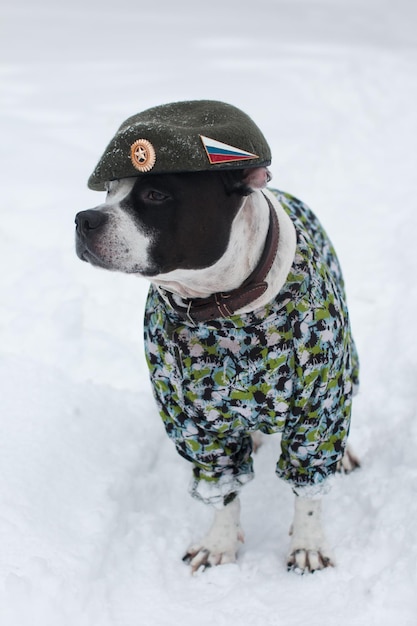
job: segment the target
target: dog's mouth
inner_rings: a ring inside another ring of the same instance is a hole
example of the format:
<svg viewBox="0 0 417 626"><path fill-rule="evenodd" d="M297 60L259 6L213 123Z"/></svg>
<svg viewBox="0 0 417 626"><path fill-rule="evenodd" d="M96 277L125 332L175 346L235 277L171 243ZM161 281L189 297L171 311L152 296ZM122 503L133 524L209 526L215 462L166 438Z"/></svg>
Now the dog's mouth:
<svg viewBox="0 0 417 626"><path fill-rule="evenodd" d="M79 258L84 261L87 262L91 263L93 265L104 265L102 261L93 254L87 250L86 250L81 254L80 253Z"/></svg>
<svg viewBox="0 0 417 626"><path fill-rule="evenodd" d="M76 253L79 259L96 267L112 271L120 271L127 274L139 275L143 277L151 277L158 274L158 270L154 267L146 268L142 267L137 264L131 265L123 262L123 259L115 258L107 248L105 257L90 248L83 239L77 236L76 241Z"/></svg>
<svg viewBox="0 0 417 626"><path fill-rule="evenodd" d="M85 242L77 235L76 242L76 254L82 261L90 263L92 265L104 268L109 270L109 267L103 259L95 253L89 249Z"/></svg>

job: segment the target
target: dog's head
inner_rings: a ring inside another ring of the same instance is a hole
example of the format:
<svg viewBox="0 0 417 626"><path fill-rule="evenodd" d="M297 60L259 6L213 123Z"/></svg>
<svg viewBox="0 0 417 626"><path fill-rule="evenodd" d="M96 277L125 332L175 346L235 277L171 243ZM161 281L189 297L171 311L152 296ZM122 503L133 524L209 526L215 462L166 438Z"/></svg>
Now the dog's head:
<svg viewBox="0 0 417 626"><path fill-rule="evenodd" d="M155 107L126 120L110 143L89 180L89 187L107 191L106 201L94 209L80 212L76 217L76 251L81 259L103 268L144 275L150 278L180 269L193 270L209 267L222 257L227 247L233 221L247 196L255 189L265 186L270 176L266 167L270 162L269 147L259 129L248 116L230 105L209 100L177 103Z"/></svg>
<svg viewBox="0 0 417 626"><path fill-rule="evenodd" d="M150 278L179 269L199 269L211 266L223 255L227 247L233 221L246 196L254 189L264 186L269 178L266 167L247 170L236 170L232 172L199 172L176 174L158 174L108 181L107 186L107 195L104 203L96 208L80 212L76 217L76 254L83 260L104 268L129 273L137 273Z"/></svg>

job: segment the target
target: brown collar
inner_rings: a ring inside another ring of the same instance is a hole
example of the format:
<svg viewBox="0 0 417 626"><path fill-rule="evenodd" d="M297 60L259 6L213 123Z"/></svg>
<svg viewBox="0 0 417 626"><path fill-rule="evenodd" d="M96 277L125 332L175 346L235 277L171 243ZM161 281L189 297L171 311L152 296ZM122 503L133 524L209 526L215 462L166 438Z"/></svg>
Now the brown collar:
<svg viewBox="0 0 417 626"><path fill-rule="evenodd" d="M240 287L225 293L221 292L215 293L206 298L184 299L185 306L178 305L174 299L173 294L164 290L164 294L175 311L184 321L188 320L194 324L220 318L228 318L234 315L236 311L256 300L267 291L268 285L265 279L271 268L277 253L279 238L279 224L276 212L268 198L264 196L269 205L270 221L264 249L257 266Z"/></svg>

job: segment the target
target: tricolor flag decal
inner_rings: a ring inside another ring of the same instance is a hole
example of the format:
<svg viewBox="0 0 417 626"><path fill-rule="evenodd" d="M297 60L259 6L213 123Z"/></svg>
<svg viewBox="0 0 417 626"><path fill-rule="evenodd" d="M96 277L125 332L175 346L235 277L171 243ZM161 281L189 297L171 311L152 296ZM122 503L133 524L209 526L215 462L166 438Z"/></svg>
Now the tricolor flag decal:
<svg viewBox="0 0 417 626"><path fill-rule="evenodd" d="M259 158L258 155L253 154L232 146L207 137L200 135L201 139L209 160L211 164L221 163L246 160L250 159Z"/></svg>

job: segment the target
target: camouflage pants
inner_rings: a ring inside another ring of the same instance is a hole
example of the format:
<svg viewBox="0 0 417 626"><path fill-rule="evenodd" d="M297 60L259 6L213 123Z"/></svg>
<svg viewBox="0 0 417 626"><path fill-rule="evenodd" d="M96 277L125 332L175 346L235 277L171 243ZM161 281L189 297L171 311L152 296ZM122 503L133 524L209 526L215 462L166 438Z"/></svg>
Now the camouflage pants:
<svg viewBox="0 0 417 626"><path fill-rule="evenodd" d="M166 430L181 455L193 463L194 480L192 494L214 504L225 501L253 476L251 432L257 429L267 434L282 432L281 453L276 470L277 474L291 484L296 493L303 493L304 488L319 487L334 471L343 454L350 423L352 393L358 382L358 359L351 333L341 271L333 248L318 220L307 206L290 195L275 191L277 198L292 220L297 233L297 248L293 264L285 284L276 298L265 306L253 312L195 325L180 320L155 287L151 285L145 315L145 347L154 392Z"/></svg>

